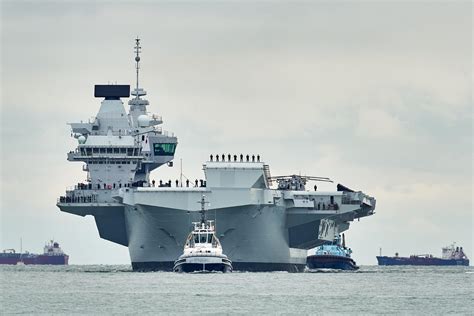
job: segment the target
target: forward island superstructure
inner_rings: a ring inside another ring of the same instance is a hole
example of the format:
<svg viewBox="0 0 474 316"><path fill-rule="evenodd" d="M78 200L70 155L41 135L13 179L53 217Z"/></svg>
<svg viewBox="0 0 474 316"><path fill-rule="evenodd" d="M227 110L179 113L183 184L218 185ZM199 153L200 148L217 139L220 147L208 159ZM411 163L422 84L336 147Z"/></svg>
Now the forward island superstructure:
<svg viewBox="0 0 474 316"><path fill-rule="evenodd" d="M305 190L307 181L333 182L327 178L298 176L271 177L269 166L263 162L260 156L240 153L211 155L208 161L203 164L204 179L185 183L181 181L156 183L150 180L150 172L165 164L172 165L178 139L174 135L161 129L162 120L160 116L147 113L148 101L142 98L147 94L138 84L140 53L140 40L136 39L135 54L137 81L127 112L121 99L129 97L129 85L95 85L95 97L103 98L98 115L89 122L71 123L72 135L78 140L78 147L68 154L68 160L82 162L84 170L87 174L87 181L67 190L65 195L60 197L57 204L61 211L83 216L94 215L100 237L128 247L133 270L172 270L175 260L181 255L186 237L192 228L192 223L200 220L200 208L195 204L204 194L210 203L208 211L209 219L216 223L216 233L235 270L256 271L302 271L306 263L307 250L332 240L335 235L348 229L352 220L374 214L376 200L360 191L356 192L342 185L337 185L337 191L327 192Z"/></svg>

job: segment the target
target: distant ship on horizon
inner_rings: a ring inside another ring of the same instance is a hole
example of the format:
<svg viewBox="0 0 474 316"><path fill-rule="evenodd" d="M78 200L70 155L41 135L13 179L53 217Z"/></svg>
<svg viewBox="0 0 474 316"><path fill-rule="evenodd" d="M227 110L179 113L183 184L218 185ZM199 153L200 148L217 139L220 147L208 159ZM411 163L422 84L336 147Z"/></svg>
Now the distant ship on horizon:
<svg viewBox="0 0 474 316"><path fill-rule="evenodd" d="M379 265L415 265L419 266L423 265L428 266L469 266L469 260L464 252L462 247L455 247L455 244L442 248L442 258L435 257L430 254L412 255L409 257L400 257L397 252L394 257L384 256L381 255L376 257Z"/></svg>
<svg viewBox="0 0 474 316"><path fill-rule="evenodd" d="M68 265L69 256L63 252L58 242L51 240L50 242L45 244L43 254L38 254L30 253L27 251L23 252L21 249L19 253L14 250L16 249L7 249L3 250L0 254L0 264L13 265Z"/></svg>

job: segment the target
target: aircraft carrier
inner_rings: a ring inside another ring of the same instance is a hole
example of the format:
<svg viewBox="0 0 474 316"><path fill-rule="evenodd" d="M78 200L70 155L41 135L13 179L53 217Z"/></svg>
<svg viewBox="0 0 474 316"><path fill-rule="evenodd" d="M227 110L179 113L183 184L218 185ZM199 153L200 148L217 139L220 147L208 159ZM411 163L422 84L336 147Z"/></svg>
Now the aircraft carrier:
<svg viewBox="0 0 474 316"><path fill-rule="evenodd" d="M340 184L331 192L318 191L316 186L306 191L307 182L314 181L333 182L327 178L295 175L272 177L268 166L259 155L240 153L210 155L209 160L203 163L204 179L192 181L161 182L150 181L150 171L164 165L172 165L178 141L175 135L161 129L162 119L159 115L147 113L148 100L144 99L146 93L139 85L140 56L141 52L140 39L136 38L135 43L136 84L130 95L130 85L95 85L94 96L102 99L98 114L88 122L70 123L72 135L78 142L78 147L67 154L67 160L82 163L83 171L87 173L87 181L68 188L63 196L59 197L57 205L61 211L82 216L93 215L101 238L128 247L133 269L137 271L162 270L171 271L175 260L180 256L187 236L192 229L192 223L200 219L199 202L204 194L209 202L208 218L216 222L216 231L225 252L233 263L234 270L253 271L303 271L306 262L307 250L333 240L336 235L348 229L351 221L374 214L376 199L358 191L352 190ZM128 98L129 112L126 111L122 98Z"/></svg>

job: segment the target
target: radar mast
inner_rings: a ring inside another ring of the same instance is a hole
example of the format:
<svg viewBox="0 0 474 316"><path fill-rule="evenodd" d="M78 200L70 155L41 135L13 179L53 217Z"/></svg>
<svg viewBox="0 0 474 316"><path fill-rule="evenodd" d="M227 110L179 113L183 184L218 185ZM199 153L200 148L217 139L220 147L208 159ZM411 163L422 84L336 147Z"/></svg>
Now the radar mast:
<svg viewBox="0 0 474 316"><path fill-rule="evenodd" d="M140 57L142 46L141 48L140 43L141 39L137 36L135 40L135 44L134 49L135 56L134 61L135 59L136 77L136 85L135 89L130 93L135 96L135 100L140 100L140 97L146 95L146 91L139 87L139 81L140 65L141 57Z"/></svg>
<svg viewBox="0 0 474 316"><path fill-rule="evenodd" d="M135 38L136 43L135 48L136 58L135 56L136 68L136 89L135 89L138 93L139 87L139 75L140 63L139 65L140 59L141 48L140 43L140 38L137 36L136 40ZM139 95L140 94L136 93L136 97L138 100Z"/></svg>
<svg viewBox="0 0 474 316"><path fill-rule="evenodd" d="M132 122L132 126L137 127L139 126L138 119L139 116L147 114L146 107L149 104L147 100L140 98L147 94L143 88L140 88L139 81L141 55L140 57L142 47L140 43L141 39L137 36L135 40L134 52L135 58L134 56L136 75L136 84L135 88L131 91L131 95L135 98L131 98L128 103L130 106L129 116Z"/></svg>

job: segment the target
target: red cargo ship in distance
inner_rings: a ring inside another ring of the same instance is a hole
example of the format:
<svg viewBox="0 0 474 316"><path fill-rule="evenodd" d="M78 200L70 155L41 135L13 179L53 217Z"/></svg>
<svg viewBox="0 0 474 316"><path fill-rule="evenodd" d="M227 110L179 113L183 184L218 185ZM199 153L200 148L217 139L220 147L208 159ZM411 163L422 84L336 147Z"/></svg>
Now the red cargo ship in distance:
<svg viewBox="0 0 474 316"><path fill-rule="evenodd" d="M69 256L63 252L58 243L52 240L44 246L44 250L43 254L35 254L27 252L22 252L18 253L13 249L7 249L0 253L0 264L19 265L23 264L26 265L68 265Z"/></svg>
<svg viewBox="0 0 474 316"><path fill-rule="evenodd" d="M442 258L437 258L430 254L418 255L412 255L409 257L400 257L397 252L394 257L383 256L381 255L376 257L379 265L395 265L438 266L469 266L469 260L464 252L462 247L456 247L452 244L453 245L442 248Z"/></svg>

